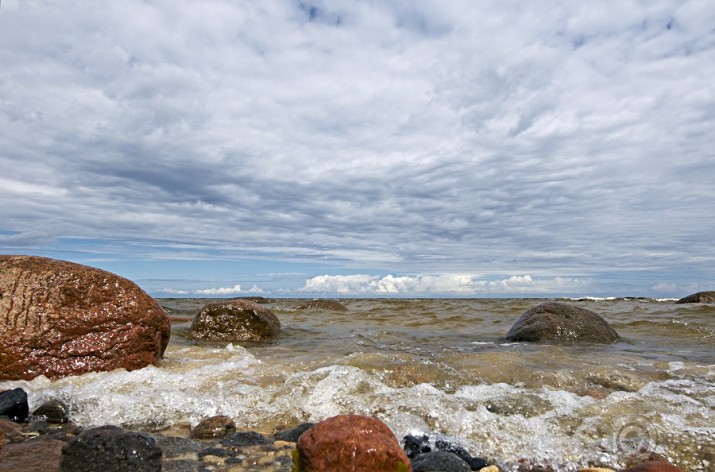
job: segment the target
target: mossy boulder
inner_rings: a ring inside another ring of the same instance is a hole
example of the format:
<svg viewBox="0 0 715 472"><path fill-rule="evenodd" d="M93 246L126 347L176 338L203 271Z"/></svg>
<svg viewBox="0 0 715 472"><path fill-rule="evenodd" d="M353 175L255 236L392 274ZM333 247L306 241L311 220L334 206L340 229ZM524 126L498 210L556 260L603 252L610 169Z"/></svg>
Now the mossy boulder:
<svg viewBox="0 0 715 472"><path fill-rule="evenodd" d="M251 341L266 341L275 338L279 333L281 326L279 320L270 310L255 303L245 300L232 300L207 304L195 318L192 324L190 334L193 339L205 341L244 342Z"/></svg>

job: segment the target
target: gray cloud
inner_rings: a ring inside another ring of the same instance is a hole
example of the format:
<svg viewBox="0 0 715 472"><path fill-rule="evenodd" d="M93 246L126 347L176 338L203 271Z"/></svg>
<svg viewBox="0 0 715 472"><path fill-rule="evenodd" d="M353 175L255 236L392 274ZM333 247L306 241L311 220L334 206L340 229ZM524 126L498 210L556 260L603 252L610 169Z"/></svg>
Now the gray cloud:
<svg viewBox="0 0 715 472"><path fill-rule="evenodd" d="M168 3L126 1L102 6L79 0L72 2L4 2L0 17L0 208L0 249L53 250L76 238L93 241L84 250L151 257L271 257L283 260L309 260L364 271L519 274L581 276L621 270L672 273L684 268L712 275L715 220L715 154L712 150L715 126L715 35L711 22L715 8L703 2L656 1L644 6L619 2L595 5L550 2L528 5L512 2L309 2L305 1ZM685 283L657 280L645 287Z"/></svg>

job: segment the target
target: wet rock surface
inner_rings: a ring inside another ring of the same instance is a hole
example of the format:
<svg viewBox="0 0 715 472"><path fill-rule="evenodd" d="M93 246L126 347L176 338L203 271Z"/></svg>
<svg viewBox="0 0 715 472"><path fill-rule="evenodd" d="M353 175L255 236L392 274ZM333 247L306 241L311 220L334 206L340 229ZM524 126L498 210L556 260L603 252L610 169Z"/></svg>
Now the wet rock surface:
<svg viewBox="0 0 715 472"><path fill-rule="evenodd" d="M680 304L691 303L696 303L715 304L715 291L704 291L702 292L698 292L679 299L676 303Z"/></svg>
<svg viewBox="0 0 715 472"><path fill-rule="evenodd" d="M232 419L226 416L214 416L203 420L193 428L190 433L190 437L194 439L203 439L222 438L235 431L235 424Z"/></svg>
<svg viewBox="0 0 715 472"><path fill-rule="evenodd" d="M168 316L158 303L131 281L102 270L69 262L33 256L0 256L0 353L0 380L29 380L40 375L53 379L95 371L105 371L121 368L132 370L158 363L169 341L170 329Z"/></svg>
<svg viewBox="0 0 715 472"><path fill-rule="evenodd" d="M357 472L396 472L400 466L404 471L412 470L408 458L390 429L378 419L360 415L340 415L321 421L301 435L297 445L297 469L302 472L351 470Z"/></svg>
<svg viewBox="0 0 715 472"><path fill-rule="evenodd" d="M192 323L190 335L194 340L211 341L239 342L256 341L267 341L278 335L281 327L279 320L270 310L254 302L243 300L232 300L228 301L208 304L201 310Z"/></svg>
<svg viewBox="0 0 715 472"><path fill-rule="evenodd" d="M469 472L472 470L468 464L456 455L445 451L435 451L417 456L412 462L413 472Z"/></svg>
<svg viewBox="0 0 715 472"><path fill-rule="evenodd" d="M162 450L156 443L155 439L147 434L127 431L115 426L105 426L86 430L63 445L61 466L63 471L92 472L96 471L111 472L120 472L130 470L138 472L153 472L162 470Z"/></svg>
<svg viewBox="0 0 715 472"><path fill-rule="evenodd" d="M564 303L551 302L539 305L527 311L519 318L506 335L506 340L510 342L540 342L573 344L574 343L613 343L620 339L615 330L599 315L592 311Z"/></svg>
<svg viewBox="0 0 715 472"><path fill-rule="evenodd" d="M29 416L29 408L27 394L23 389L19 388L12 389L0 392L0 416L16 422L24 421Z"/></svg>

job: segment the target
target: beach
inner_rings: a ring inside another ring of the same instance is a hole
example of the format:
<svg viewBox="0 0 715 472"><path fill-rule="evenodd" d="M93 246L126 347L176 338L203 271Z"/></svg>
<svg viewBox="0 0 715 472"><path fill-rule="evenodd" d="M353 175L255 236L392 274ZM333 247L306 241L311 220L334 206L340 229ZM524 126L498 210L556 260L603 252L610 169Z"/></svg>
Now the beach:
<svg viewBox="0 0 715 472"><path fill-rule="evenodd" d="M70 420L83 427L111 424L142 431L184 434L203 419L220 414L232 418L237 429L267 434L349 412L377 417L388 425L399 439L409 434L446 439L508 472L526 461L560 470L573 470L590 465L618 468L633 454L653 451L688 471L712 471L715 458L715 307L701 304L678 305L672 300L617 298L557 299L599 313L621 336L619 343L563 345L503 342L506 333L521 314L547 299L340 299L347 311L298 308L305 299L262 299L283 325L279 337L268 343L195 343L188 336L192 318L212 299L166 298L158 300L172 318L171 341L160 364L129 372L118 370L64 378L53 382L41 376L31 381L0 381L0 390L21 387L28 392L31 409L55 398L69 406Z"/></svg>

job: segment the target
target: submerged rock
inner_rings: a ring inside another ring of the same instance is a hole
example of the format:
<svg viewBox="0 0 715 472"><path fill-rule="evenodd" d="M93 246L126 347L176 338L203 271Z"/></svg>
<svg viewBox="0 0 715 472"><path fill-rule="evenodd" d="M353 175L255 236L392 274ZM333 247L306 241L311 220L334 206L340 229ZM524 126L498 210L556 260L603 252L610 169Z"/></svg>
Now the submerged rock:
<svg viewBox="0 0 715 472"><path fill-rule="evenodd" d="M273 436L274 440L278 441L297 442L302 434L306 431L314 426L314 423L310 422L306 422L308 423L303 423L291 429L278 432Z"/></svg>
<svg viewBox="0 0 715 472"><path fill-rule="evenodd" d="M281 328L280 321L271 311L253 302L242 300L230 300L206 305L195 318L191 327L191 337L196 340L233 342L260 341L269 340L277 336Z"/></svg>
<svg viewBox="0 0 715 472"><path fill-rule="evenodd" d="M0 353L0 380L32 379L42 374L52 379L94 371L105 371L121 368L132 370L158 363L169 341L170 326L167 314L151 297L131 281L102 270L69 262L33 256L0 256Z"/></svg>
<svg viewBox="0 0 715 472"><path fill-rule="evenodd" d="M506 335L506 340L512 342L526 341L531 342L573 343L579 342L600 343L612 343L618 341L619 337L615 330L599 315L589 310L563 303L549 302L537 306L529 310L521 316Z"/></svg>
<svg viewBox="0 0 715 472"><path fill-rule="evenodd" d="M344 312L349 310L344 304L334 300L316 299L300 305L296 309L301 310L311 309L322 310L339 311Z"/></svg>
<svg viewBox="0 0 715 472"><path fill-rule="evenodd" d="M378 419L366 416L350 414L332 417L320 422L300 436L297 446L297 457L294 462L298 471L302 472L321 471L385 472L412 471L409 460L390 429Z"/></svg>
<svg viewBox="0 0 715 472"><path fill-rule="evenodd" d="M680 299L676 302L677 304L696 303L715 304L715 291L704 291L695 293Z"/></svg>
<svg viewBox="0 0 715 472"><path fill-rule="evenodd" d="M62 466L62 471L85 472L92 472L96 471L109 472L133 471L140 472L157 472L162 470L162 450L151 436L141 433L127 431L115 426L104 426L87 430L65 444L63 449Z"/></svg>
<svg viewBox="0 0 715 472"><path fill-rule="evenodd" d="M41 419L51 424L62 424L67 423L69 418L67 405L57 400L50 400L39 407L32 413L34 421Z"/></svg>

